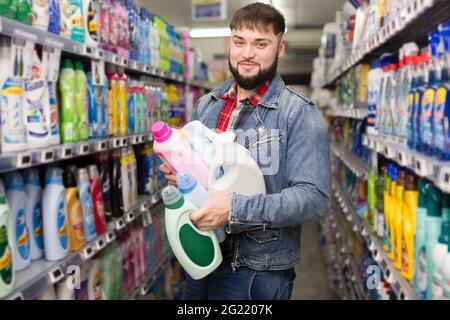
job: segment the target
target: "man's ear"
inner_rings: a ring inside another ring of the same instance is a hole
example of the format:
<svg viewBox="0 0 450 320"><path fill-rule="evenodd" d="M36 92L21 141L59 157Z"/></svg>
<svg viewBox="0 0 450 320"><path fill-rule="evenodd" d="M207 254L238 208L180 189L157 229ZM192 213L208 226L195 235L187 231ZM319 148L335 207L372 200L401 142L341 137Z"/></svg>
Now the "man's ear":
<svg viewBox="0 0 450 320"><path fill-rule="evenodd" d="M281 39L279 44L278 53L278 57L279 59L283 57L285 53L285 46L286 44L284 39Z"/></svg>

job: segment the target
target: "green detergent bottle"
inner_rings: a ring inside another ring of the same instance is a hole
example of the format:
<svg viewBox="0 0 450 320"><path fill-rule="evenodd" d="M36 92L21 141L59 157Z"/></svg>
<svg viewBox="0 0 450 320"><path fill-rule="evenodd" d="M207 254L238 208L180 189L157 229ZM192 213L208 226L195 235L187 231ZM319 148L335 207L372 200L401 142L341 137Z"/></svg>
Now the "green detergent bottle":
<svg viewBox="0 0 450 320"><path fill-rule="evenodd" d="M207 232L199 231L189 218L190 213L198 210L194 205L184 198L179 190L173 186L167 186L162 191L162 198L165 205L165 224L167 236L171 247L178 260L187 273L195 280L202 279L215 270L222 263L222 256L217 238L213 229Z"/></svg>
<svg viewBox="0 0 450 320"><path fill-rule="evenodd" d="M376 207L376 176L373 169L372 168L369 172L369 176L367 188L367 198L368 206L367 217L366 219L368 223L371 232L374 233L376 229L375 225Z"/></svg>
<svg viewBox="0 0 450 320"><path fill-rule="evenodd" d="M10 294L14 287L15 272L14 269L14 257L11 245L12 241L12 233L10 221L10 214L8 205L7 204L3 183L0 179L0 299Z"/></svg>
<svg viewBox="0 0 450 320"><path fill-rule="evenodd" d="M0 15L3 16L13 19L17 18L16 17L16 4L17 4L15 0L4 0L0 1Z"/></svg>
<svg viewBox="0 0 450 320"><path fill-rule="evenodd" d="M422 285L420 295L421 293L422 298L431 299L432 297L432 278L435 268L435 264L432 258L432 252L434 247L438 242L441 230L442 218L442 212L443 194L439 189L432 185L429 186L427 194L428 201L425 232L425 248L426 266L425 270L426 278L426 293Z"/></svg>
<svg viewBox="0 0 450 320"><path fill-rule="evenodd" d="M87 81L86 75L84 71L83 65L79 60L75 64L75 72L74 70L75 78L75 100L77 116L78 124L78 140L83 141L89 139L89 120L88 116L89 112L88 107Z"/></svg>
<svg viewBox="0 0 450 320"><path fill-rule="evenodd" d="M78 126L75 97L75 74L71 60L65 59L59 77L59 87L61 99L61 107L62 111L61 122L61 131L60 129L62 143L73 143L78 141Z"/></svg>
<svg viewBox="0 0 450 320"><path fill-rule="evenodd" d="M16 3L16 17L15 19L23 23L31 25L32 23L32 5L31 0L17 0Z"/></svg>

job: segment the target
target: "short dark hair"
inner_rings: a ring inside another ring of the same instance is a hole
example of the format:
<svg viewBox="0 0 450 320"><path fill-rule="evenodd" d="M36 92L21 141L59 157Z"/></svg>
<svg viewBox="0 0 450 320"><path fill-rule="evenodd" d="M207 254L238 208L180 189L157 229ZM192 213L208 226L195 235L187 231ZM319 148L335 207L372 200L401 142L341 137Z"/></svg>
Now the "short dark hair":
<svg viewBox="0 0 450 320"><path fill-rule="evenodd" d="M274 34L276 35L284 33L285 29L285 18L277 9L270 5L262 3L256 2L248 5L236 11L231 20L230 25L230 29L233 30L233 29L245 27L251 30L254 28L256 28L261 31L269 31L268 27L272 25Z"/></svg>

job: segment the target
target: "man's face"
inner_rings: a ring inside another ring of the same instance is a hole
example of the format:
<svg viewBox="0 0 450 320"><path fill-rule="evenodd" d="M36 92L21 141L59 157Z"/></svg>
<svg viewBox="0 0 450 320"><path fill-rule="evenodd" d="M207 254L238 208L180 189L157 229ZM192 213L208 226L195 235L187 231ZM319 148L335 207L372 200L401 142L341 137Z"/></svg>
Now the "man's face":
<svg viewBox="0 0 450 320"><path fill-rule="evenodd" d="M285 45L280 35L274 35L271 25L267 31L261 30L244 28L232 30L230 41L230 49L229 60L230 70L239 86L247 90L255 89L259 85L263 83L267 78L272 76L276 73L277 62L284 54Z"/></svg>

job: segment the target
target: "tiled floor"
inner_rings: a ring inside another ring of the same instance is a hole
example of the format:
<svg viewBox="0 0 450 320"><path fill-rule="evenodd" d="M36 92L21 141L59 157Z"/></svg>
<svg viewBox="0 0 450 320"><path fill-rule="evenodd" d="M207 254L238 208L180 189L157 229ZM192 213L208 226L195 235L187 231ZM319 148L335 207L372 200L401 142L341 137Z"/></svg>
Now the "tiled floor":
<svg viewBox="0 0 450 320"><path fill-rule="evenodd" d="M321 250L319 242L319 227L318 223L303 224L301 254L301 262L296 268L296 278L291 299L294 300L328 300L339 299L337 295L328 287L328 282L326 272L325 262Z"/></svg>

